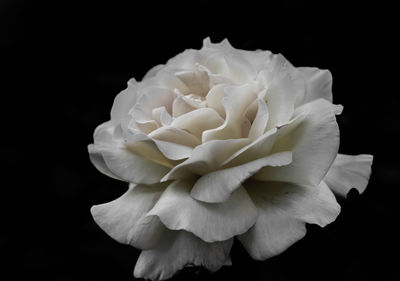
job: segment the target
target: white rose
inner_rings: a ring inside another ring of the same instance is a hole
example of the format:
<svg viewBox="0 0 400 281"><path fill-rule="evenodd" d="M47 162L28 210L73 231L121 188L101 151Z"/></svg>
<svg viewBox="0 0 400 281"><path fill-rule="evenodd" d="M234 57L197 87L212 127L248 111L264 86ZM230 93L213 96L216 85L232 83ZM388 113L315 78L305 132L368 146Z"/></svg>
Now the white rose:
<svg viewBox="0 0 400 281"><path fill-rule="evenodd" d="M127 89L116 96L111 112L111 120L99 126L94 132L94 144L89 145L90 160L104 174L130 183L128 191L119 198L109 203L93 206L91 211L95 221L106 233L119 242L131 245L142 250L135 267L134 276L157 280L170 278L178 270L189 264L205 267L214 272L224 265L230 265L230 251L234 236L238 238L254 259L263 260L280 253L305 235L305 223L317 224L322 227L335 220L341 210L332 192L345 196L352 187L363 193L371 173L372 155L351 156L339 154L339 129L334 116L341 113L342 106L332 104L332 79L330 71L307 67L293 67L282 55L264 51L247 51L235 49L226 40L214 45L207 37L201 50L188 50L149 71L140 83L130 79Z"/></svg>

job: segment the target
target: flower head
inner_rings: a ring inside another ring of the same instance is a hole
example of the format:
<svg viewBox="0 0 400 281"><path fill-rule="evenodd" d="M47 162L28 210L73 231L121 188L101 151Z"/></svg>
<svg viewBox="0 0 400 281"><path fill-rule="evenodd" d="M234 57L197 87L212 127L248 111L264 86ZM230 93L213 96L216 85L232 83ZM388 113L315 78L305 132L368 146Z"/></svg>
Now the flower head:
<svg viewBox="0 0 400 281"><path fill-rule="evenodd" d="M169 278L178 270L189 264L203 266L212 271L231 264L229 252L235 235L254 259L261 260L277 255L304 236L306 223L324 226L335 220L341 210L332 192L344 196L353 187L362 192L366 188L371 170L372 155L353 156L338 154L339 142L339 130L335 116L341 114L342 106L332 104L332 77L330 71L307 67L294 67L282 55L264 51L246 51L233 48L227 40L215 45L207 37L201 50L188 50L149 71L142 81L130 80L127 88L116 97L111 112L111 120L97 127L94 134L94 144L89 145L90 160L104 174L130 183L128 191L119 198L109 203L93 206L91 212L98 225L114 239L142 250L134 271L135 276L156 280Z"/></svg>

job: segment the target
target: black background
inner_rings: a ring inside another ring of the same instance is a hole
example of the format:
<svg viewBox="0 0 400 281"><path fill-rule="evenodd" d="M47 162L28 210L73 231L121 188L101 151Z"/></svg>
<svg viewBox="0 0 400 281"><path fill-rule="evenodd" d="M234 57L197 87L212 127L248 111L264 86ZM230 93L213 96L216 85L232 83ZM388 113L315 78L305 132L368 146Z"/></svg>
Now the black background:
<svg viewBox="0 0 400 281"><path fill-rule="evenodd" d="M314 66L331 70L333 77L334 103L344 104L344 112L338 119L341 130L341 152L349 154L369 153L375 156L371 180L366 192L360 196L353 189L347 200L340 200L343 211L336 221L323 229L309 225L306 237L281 255L263 262L252 261L237 241L232 251L233 267L224 268L213 275L197 268L178 273L174 280L364 280L398 280L398 230L400 167L398 155L399 143L399 66L398 19L399 11L392 2L375 1L371 4L353 5L322 1L280 1L215 3L211 1L172 3L149 2L144 5L134 1L127 5L111 2L63 1L28 1L15 0L0 2L1 80L3 154L3 163L6 167L1 190L1 217L0 250L5 261L2 280L99 280L133 280L133 268L140 251L113 241L92 222L89 210L92 205L113 200L125 191L126 184L101 175L88 160L87 149L95 127L108 119L113 99L131 77L139 79L154 65L161 63L187 48L200 48L204 37L210 36L214 43L227 37L234 47L248 49L267 49L282 54L296 66Z"/></svg>

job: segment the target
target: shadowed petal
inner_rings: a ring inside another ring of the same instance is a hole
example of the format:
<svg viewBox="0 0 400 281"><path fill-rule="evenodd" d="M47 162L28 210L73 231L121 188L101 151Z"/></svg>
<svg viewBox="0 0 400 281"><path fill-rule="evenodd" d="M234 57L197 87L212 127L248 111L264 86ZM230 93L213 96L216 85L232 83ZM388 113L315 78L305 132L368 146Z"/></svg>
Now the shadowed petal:
<svg viewBox="0 0 400 281"><path fill-rule="evenodd" d="M259 214L255 225L244 234L238 237L248 252L254 259L261 260L274 256L282 252L305 235L305 223L317 224L322 227L334 221L340 212L340 207L336 201L334 196L328 187L323 182L317 187L308 187L296 185L288 183L270 182L249 181L245 183L245 187L258 209Z"/></svg>
<svg viewBox="0 0 400 281"><path fill-rule="evenodd" d="M359 193L363 193L368 183L371 172L371 167L373 159L373 155L358 155L354 156L341 154L338 154L335 160L327 174L324 179L327 185L331 188L333 192L337 194L345 197L351 188L356 188Z"/></svg>
<svg viewBox="0 0 400 281"><path fill-rule="evenodd" d="M222 202L228 199L232 192L241 186L242 183L262 168L266 166L281 166L289 164L292 160L292 152L281 152L237 166L219 170L206 174L197 180L191 192L191 196L198 200L211 203Z"/></svg>
<svg viewBox="0 0 400 281"><path fill-rule="evenodd" d="M304 104L317 99L322 98L332 102L332 75L329 70L324 70L312 67L299 67L296 69L300 72L304 79L306 87L306 91L303 100L299 99L298 105Z"/></svg>
<svg viewBox="0 0 400 281"><path fill-rule="evenodd" d="M155 218L146 217L147 212L152 208L159 198L166 186L165 184L150 185L152 186L138 185L131 185L128 191L120 197L108 203L92 206L91 211L92 215L96 223L110 236L117 241L124 244L129 244L137 248L144 249L155 246L157 242L164 233L164 226Z"/></svg>
<svg viewBox="0 0 400 281"><path fill-rule="evenodd" d="M278 131L279 135L275 142L272 152L283 151L293 151L293 162L287 166L281 167L266 167L260 170L253 178L265 181L281 181L309 185L318 185L325 175L337 155L339 144L339 129L336 120L335 115L340 113L342 108L341 106L334 105L324 99L320 99L304 105L297 109L296 115L306 114L299 122L294 122L282 128L282 130Z"/></svg>
<svg viewBox="0 0 400 281"><path fill-rule="evenodd" d="M135 266L134 275L137 278L142 278L154 280L164 280L172 277L177 271L182 269L187 265L203 266L212 272L216 271L222 266L230 263L229 253L232 245L233 239L229 239L225 241L209 243L203 241L192 234L185 231L167 231L163 238L162 243L153 249L142 251Z"/></svg>
<svg viewBox="0 0 400 281"><path fill-rule="evenodd" d="M155 206L148 214L158 216L165 226L172 230L185 230L194 234L206 242L224 241L236 235L241 234L248 230L254 223L257 217L257 211L246 191L241 187L236 189L228 199L221 203L210 204L198 201L190 196L190 191L194 183L193 181L188 181L178 180L169 185Z"/></svg>

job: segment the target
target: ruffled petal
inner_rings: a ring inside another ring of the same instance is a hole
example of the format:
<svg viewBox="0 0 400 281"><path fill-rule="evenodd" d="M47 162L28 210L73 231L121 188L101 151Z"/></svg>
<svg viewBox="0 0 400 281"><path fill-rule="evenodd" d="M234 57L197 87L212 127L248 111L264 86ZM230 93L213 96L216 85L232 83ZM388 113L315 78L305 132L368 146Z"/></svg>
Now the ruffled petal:
<svg viewBox="0 0 400 281"><path fill-rule="evenodd" d="M235 190L227 200L221 203L210 204L198 201L190 196L190 191L195 181L188 181L178 180L169 185L155 206L148 214L149 216L153 215L158 216L164 225L171 230L184 230L193 233L204 241L208 242L223 241L245 232L253 225L257 217L257 211L246 191L241 187Z"/></svg>
<svg viewBox="0 0 400 281"><path fill-rule="evenodd" d="M173 179L192 178L193 174L198 175L203 175L216 169L234 153L245 145L249 144L250 140L246 138L241 139L219 140L213 140L198 146L193 149L191 157L183 162L175 166L162 180L163 181Z"/></svg>
<svg viewBox="0 0 400 281"><path fill-rule="evenodd" d="M137 155L153 161L162 165L172 168L176 163L170 160L179 160L184 159L190 157L193 148L183 145L164 141L151 138L151 137L144 134L136 134L127 138L125 146L132 152Z"/></svg>
<svg viewBox="0 0 400 281"><path fill-rule="evenodd" d="M274 154L237 166L219 170L206 174L197 180L191 192L191 196L200 201L211 203L222 202L228 199L232 192L241 186L243 182L261 169L266 166L282 166L290 164L292 160L292 152L282 152Z"/></svg>
<svg viewBox="0 0 400 281"><path fill-rule="evenodd" d="M340 207L331 191L323 182L317 187L308 187L296 185L288 183L248 181L244 184L246 189L258 208L259 214L255 225L246 233L238 237L248 252L254 259L261 260L274 256L282 252L305 235L305 223L317 224L322 227L334 221L340 212Z"/></svg>
<svg viewBox="0 0 400 281"><path fill-rule="evenodd" d="M257 99L258 109L256 115L253 122L252 123L248 136L251 140L255 140L262 135L263 135L266 129L268 121L269 114L267 106L264 100L264 99L259 98Z"/></svg>
<svg viewBox="0 0 400 281"><path fill-rule="evenodd" d="M299 105L310 102L317 99L322 98L332 102L332 73L328 70L324 70L312 67L298 67L297 70L302 74L304 81L305 79L306 91L303 99L299 99L297 105Z"/></svg>
<svg viewBox="0 0 400 281"><path fill-rule="evenodd" d="M201 141L197 138L191 134L186 131L185 130L170 126L164 126L152 131L149 135L151 138L163 141L179 144L193 148L201 144Z"/></svg>
<svg viewBox="0 0 400 281"><path fill-rule="evenodd" d="M360 155L352 156L350 155L338 154L335 160L324 179L327 185L332 189L334 193L345 197L347 195L351 188L356 188L359 193L363 193L367 186L371 172L371 167L373 160L373 156L364 154Z"/></svg>
<svg viewBox="0 0 400 281"><path fill-rule="evenodd" d="M194 110L178 117L171 123L171 126L179 128L187 131L192 134L196 137L200 139L203 131L210 129L215 128L221 125L224 121L213 108L201 108L200 109Z"/></svg>
<svg viewBox="0 0 400 281"><path fill-rule="evenodd" d="M154 280L163 280L171 278L177 271L182 269L187 265L202 266L213 272L217 271L220 267L229 263L230 260L229 253L234 239L230 239L221 242L207 243L190 233L183 231L168 231L163 238L162 244L153 249L142 251L135 266L134 275L137 278L142 278Z"/></svg>
<svg viewBox="0 0 400 281"><path fill-rule="evenodd" d="M127 88L119 93L115 98L113 104L111 111L111 120L114 126L118 125L119 123L123 123L124 127L126 127L129 118L128 113L130 109L134 106L139 96L137 83L134 79L130 79L127 84L128 84Z"/></svg>
<svg viewBox="0 0 400 281"><path fill-rule="evenodd" d="M88 147L89 157L93 165L102 173L110 177L119 180L123 180L117 176L110 171L104 160L103 156L100 149L97 148L99 147L92 144L91 143Z"/></svg>
<svg viewBox="0 0 400 281"><path fill-rule="evenodd" d="M304 96L305 88L304 81L298 72L281 54L272 56L270 63L267 69L262 70L258 75L258 81L267 87L266 99L269 111L269 119L267 129L273 128L287 122L292 116L294 111L294 107L297 99Z"/></svg>
<svg viewBox="0 0 400 281"><path fill-rule="evenodd" d="M150 185L152 186L138 185L131 185L126 193L120 197L108 203L92 206L91 211L92 215L96 223L110 236L117 241L124 244L129 244L140 249L147 249L155 246L160 238L163 236L165 227L161 224L159 220L154 217L146 217L147 212L152 208L159 198L166 187L165 184Z"/></svg>
<svg viewBox="0 0 400 281"><path fill-rule="evenodd" d="M272 152L283 151L293 151L293 162L289 165L282 167L266 167L260 170L253 178L265 181L282 181L315 186L318 185L325 175L336 157L339 145L339 129L336 120L335 115L340 113L343 107L332 104L324 99L319 99L304 105L298 108L295 115L304 117L300 118L298 122L294 122L282 128L279 132L279 136L276 140Z"/></svg>
<svg viewBox="0 0 400 281"><path fill-rule="evenodd" d="M219 140L238 138L242 138L242 125L245 118L245 110L257 97L257 92L255 84L247 84L240 86L230 86L224 87L224 96L221 102L224 106L226 115L225 122L220 126L203 132L202 139L203 142L206 142L210 140L221 139Z"/></svg>

